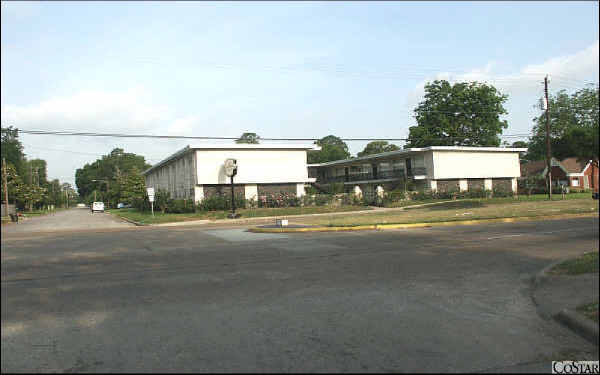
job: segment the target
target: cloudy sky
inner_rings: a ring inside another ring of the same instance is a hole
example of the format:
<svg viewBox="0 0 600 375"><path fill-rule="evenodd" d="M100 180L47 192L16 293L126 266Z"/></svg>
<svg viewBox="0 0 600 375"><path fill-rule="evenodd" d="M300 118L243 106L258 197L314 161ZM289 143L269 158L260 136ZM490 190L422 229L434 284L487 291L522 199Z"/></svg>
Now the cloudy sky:
<svg viewBox="0 0 600 375"><path fill-rule="evenodd" d="M11 125L28 130L51 130L235 137L248 130L264 137L321 137L331 134L344 137L405 138L414 122L412 111L422 97L424 83L435 78L487 81L509 96L506 134L530 134L535 102L543 93L543 77L549 75L551 93L561 89L572 91L599 80L598 2L455 2L447 3L425 2L299 2L216 2L212 3L122 2L1 2L1 107L2 127ZM143 155L153 164L190 142L179 140L160 140L45 136L21 134L27 157L47 159L49 177L73 183L76 169L117 147ZM366 142L350 142L351 153L361 151Z"/></svg>

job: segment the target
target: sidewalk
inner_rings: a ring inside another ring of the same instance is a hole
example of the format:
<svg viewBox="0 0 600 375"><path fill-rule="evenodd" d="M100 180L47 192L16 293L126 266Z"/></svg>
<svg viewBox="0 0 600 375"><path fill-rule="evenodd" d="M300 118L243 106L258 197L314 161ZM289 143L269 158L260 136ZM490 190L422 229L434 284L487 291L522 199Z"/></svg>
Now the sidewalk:
<svg viewBox="0 0 600 375"><path fill-rule="evenodd" d="M550 269L560 262L556 262L547 267L535 277L532 296L538 308L538 311L543 318L548 319L553 318L577 332L591 341L598 344L598 324L577 312L576 311L577 307L587 303L599 301L599 273L589 273L578 275L557 275L549 273Z"/></svg>

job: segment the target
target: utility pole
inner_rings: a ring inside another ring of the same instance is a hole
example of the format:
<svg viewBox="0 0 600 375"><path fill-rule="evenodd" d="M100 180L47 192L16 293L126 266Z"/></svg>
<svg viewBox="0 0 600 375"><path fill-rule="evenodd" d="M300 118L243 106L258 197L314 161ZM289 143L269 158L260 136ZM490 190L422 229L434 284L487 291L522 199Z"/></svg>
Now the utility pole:
<svg viewBox="0 0 600 375"><path fill-rule="evenodd" d="M552 198L552 189L551 166L551 150L550 135L549 112L548 86L548 77L547 74L544 80L545 90L544 88L545 94L545 98L546 120L546 143L547 153L546 157L547 161L547 175L548 193L548 197L550 201Z"/></svg>
<svg viewBox="0 0 600 375"><path fill-rule="evenodd" d="M5 202L5 210L7 217L9 214L8 191L7 184L7 167L6 165L5 158L3 158L2 161L3 178L5 197L4 196Z"/></svg>

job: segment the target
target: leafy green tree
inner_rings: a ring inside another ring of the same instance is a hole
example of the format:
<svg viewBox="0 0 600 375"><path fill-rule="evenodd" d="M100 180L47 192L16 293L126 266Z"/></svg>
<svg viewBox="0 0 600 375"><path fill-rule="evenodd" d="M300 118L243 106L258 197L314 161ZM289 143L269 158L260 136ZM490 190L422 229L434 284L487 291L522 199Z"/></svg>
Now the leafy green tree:
<svg viewBox="0 0 600 375"><path fill-rule="evenodd" d="M121 200L128 203L132 204L137 199L141 199L143 200L146 194L145 178L143 176L137 168L133 167L131 171L125 176L121 178L120 195Z"/></svg>
<svg viewBox="0 0 600 375"><path fill-rule="evenodd" d="M29 208L30 211L46 198L47 190L43 187L31 184L22 184L18 186L16 191L17 195L17 199L25 203Z"/></svg>
<svg viewBox="0 0 600 375"><path fill-rule="evenodd" d="M594 153L598 157L599 95L599 86L594 87L586 87L570 95L564 90L549 96L549 110L550 136L552 156L561 159L574 156L589 160L594 160ZM541 114L533 119L535 123L532 131L532 135L529 147L530 160L543 160L546 156L546 115L542 105L542 97L537 104Z"/></svg>
<svg viewBox="0 0 600 375"><path fill-rule="evenodd" d="M493 86L476 82L463 82L452 84L444 80L437 80L425 85L425 98L414 111L416 120L418 125L409 128L409 140L406 147L447 146L500 146L500 140L499 136L508 125L505 120L500 120L500 116L507 113L503 105L508 97L502 94Z"/></svg>
<svg viewBox="0 0 600 375"><path fill-rule="evenodd" d="M20 177L17 173L16 169L12 163L6 162L6 174L7 178L8 198L8 203L12 202L16 202L17 196L17 192L19 188L23 183ZM4 189L4 185L3 181L0 185L0 196L2 201L4 201L5 197Z"/></svg>
<svg viewBox="0 0 600 375"><path fill-rule="evenodd" d="M22 145L18 138L18 129L17 129L10 126L6 128L1 128L1 144L0 151L1 157L5 159L7 163L12 164L17 174L23 177L23 173L25 158Z"/></svg>
<svg viewBox="0 0 600 375"><path fill-rule="evenodd" d="M374 154L380 153L400 150L400 147L394 144L390 144L386 141L372 141L367 144L363 151L360 152L356 155L359 157Z"/></svg>
<svg viewBox="0 0 600 375"><path fill-rule="evenodd" d="M28 160L25 160L24 165L23 178L25 182L36 185L43 186L47 185L47 162L42 159L32 159Z"/></svg>
<svg viewBox="0 0 600 375"><path fill-rule="evenodd" d="M259 136L255 133L247 133L242 133L241 137L236 140L236 143L240 144L244 143L249 144L258 144L260 140L260 136Z"/></svg>
<svg viewBox="0 0 600 375"><path fill-rule="evenodd" d="M119 176L129 174L135 166L139 172L147 169L151 166L146 163L143 156L132 153L126 153L122 148L114 148L110 154L106 155L92 163L83 165L85 166L76 170L76 184L79 196L86 197L87 201L93 200L93 193L96 190L102 199L112 205L118 204L120 183L118 183Z"/></svg>
<svg viewBox="0 0 600 375"><path fill-rule="evenodd" d="M348 159L350 155L347 144L337 137L332 135L330 135L314 142L322 148L318 151L309 151L307 158L309 164L320 163L337 160Z"/></svg>

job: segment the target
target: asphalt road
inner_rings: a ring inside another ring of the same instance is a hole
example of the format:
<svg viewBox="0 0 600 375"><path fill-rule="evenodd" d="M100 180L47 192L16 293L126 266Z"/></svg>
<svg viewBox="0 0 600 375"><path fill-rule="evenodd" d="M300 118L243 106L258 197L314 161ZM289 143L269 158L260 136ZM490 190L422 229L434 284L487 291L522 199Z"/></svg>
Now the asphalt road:
<svg viewBox="0 0 600 375"><path fill-rule="evenodd" d="M92 214L89 208L72 208L72 209L57 211L54 213L24 219L19 221L19 223L12 223L8 225L2 226L2 234L9 236L15 234L25 234L45 232L92 230L97 230L111 228L125 228L133 225L107 213L101 213L97 212Z"/></svg>
<svg viewBox="0 0 600 375"><path fill-rule="evenodd" d="M197 227L149 228L141 227L36 235L3 235L1 276L2 306L1 372L484 372L551 371L551 359L598 359L598 348L552 320L541 318L531 297L531 276L557 259L599 248L598 218L375 232L268 234L248 233L242 228L203 229Z"/></svg>

